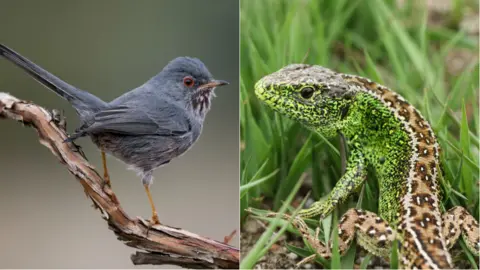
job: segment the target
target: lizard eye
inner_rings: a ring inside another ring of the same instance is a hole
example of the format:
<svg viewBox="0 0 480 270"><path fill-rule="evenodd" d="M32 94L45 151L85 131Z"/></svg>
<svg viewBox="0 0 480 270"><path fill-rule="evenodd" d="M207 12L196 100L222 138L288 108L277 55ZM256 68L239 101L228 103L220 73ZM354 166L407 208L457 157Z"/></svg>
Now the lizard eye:
<svg viewBox="0 0 480 270"><path fill-rule="evenodd" d="M191 76L187 76L183 78L183 82L185 86L190 87L192 87L193 86L195 82L193 78Z"/></svg>
<svg viewBox="0 0 480 270"><path fill-rule="evenodd" d="M300 93L302 97L302 98L307 99L311 98L313 96L314 90L312 87L304 87L301 91Z"/></svg>

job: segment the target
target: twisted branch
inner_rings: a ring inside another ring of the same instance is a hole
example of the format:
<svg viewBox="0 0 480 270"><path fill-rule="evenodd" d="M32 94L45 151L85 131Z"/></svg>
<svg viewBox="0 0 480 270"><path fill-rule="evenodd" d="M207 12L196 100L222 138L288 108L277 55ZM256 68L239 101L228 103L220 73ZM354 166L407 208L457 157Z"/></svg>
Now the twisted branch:
<svg viewBox="0 0 480 270"><path fill-rule="evenodd" d="M51 112L39 106L27 101L20 100L8 94L0 92L0 118L16 120L37 130L39 137L40 143L47 147L67 168L77 179L83 187L86 194L93 201L95 208L99 209L103 217L108 223L110 229L128 246L142 250L131 255L132 264L153 264L157 265L170 264L191 268L239 268L239 249L195 234L184 230L163 225L155 225L149 228L149 223L140 218L132 219L124 212L112 190L107 186L103 184L103 180L93 167L86 159L78 147L73 143L63 143L67 137L63 120L55 111Z"/></svg>

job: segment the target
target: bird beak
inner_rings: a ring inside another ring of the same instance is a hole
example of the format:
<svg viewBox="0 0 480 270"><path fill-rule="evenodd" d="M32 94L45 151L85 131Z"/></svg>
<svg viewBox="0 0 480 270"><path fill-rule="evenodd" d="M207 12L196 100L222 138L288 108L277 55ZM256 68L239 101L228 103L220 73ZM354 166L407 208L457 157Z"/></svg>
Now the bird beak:
<svg viewBox="0 0 480 270"><path fill-rule="evenodd" d="M209 89L214 88L219 86L228 85L229 83L229 82L222 80L214 80L207 83L200 86L199 86L198 90Z"/></svg>

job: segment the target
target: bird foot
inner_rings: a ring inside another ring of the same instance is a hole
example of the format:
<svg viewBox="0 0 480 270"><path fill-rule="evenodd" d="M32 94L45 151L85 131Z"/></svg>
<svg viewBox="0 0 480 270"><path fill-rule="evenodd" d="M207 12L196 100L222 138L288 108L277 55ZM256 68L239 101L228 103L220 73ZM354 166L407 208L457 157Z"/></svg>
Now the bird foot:
<svg viewBox="0 0 480 270"><path fill-rule="evenodd" d="M229 244L229 243L233 238L236 234L237 231L235 230L233 230L229 235L224 237L224 239L223 243L227 245Z"/></svg>
<svg viewBox="0 0 480 270"><path fill-rule="evenodd" d="M155 211L152 216L151 221L152 225L158 225L162 224L160 222L157 214L156 211Z"/></svg>
<svg viewBox="0 0 480 270"><path fill-rule="evenodd" d="M147 231L146 232L146 236L148 237L150 229L155 225L161 225L160 221L159 223L158 215L155 213L154 213L151 219L148 223Z"/></svg>
<svg viewBox="0 0 480 270"><path fill-rule="evenodd" d="M105 172L104 177L104 186L107 186L111 188L111 183L110 178L107 172L106 174Z"/></svg>

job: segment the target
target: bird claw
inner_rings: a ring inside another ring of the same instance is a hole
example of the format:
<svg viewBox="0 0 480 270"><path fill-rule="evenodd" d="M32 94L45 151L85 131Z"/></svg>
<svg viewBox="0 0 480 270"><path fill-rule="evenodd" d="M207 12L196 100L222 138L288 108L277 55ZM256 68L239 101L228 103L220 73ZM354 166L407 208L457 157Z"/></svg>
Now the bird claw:
<svg viewBox="0 0 480 270"><path fill-rule="evenodd" d="M150 229L155 225L161 225L161 223L160 223L157 215L153 215L155 216L152 216L152 220L148 221L147 231L146 232L146 236L148 237Z"/></svg>
<svg viewBox="0 0 480 270"><path fill-rule="evenodd" d="M223 243L227 245L229 244L229 243L233 238L236 234L237 230L233 230L229 235L224 237L224 239Z"/></svg>
<svg viewBox="0 0 480 270"><path fill-rule="evenodd" d="M152 223L151 221L152 225L159 225L161 224L158 218L158 216L156 212L154 212L151 219Z"/></svg>

